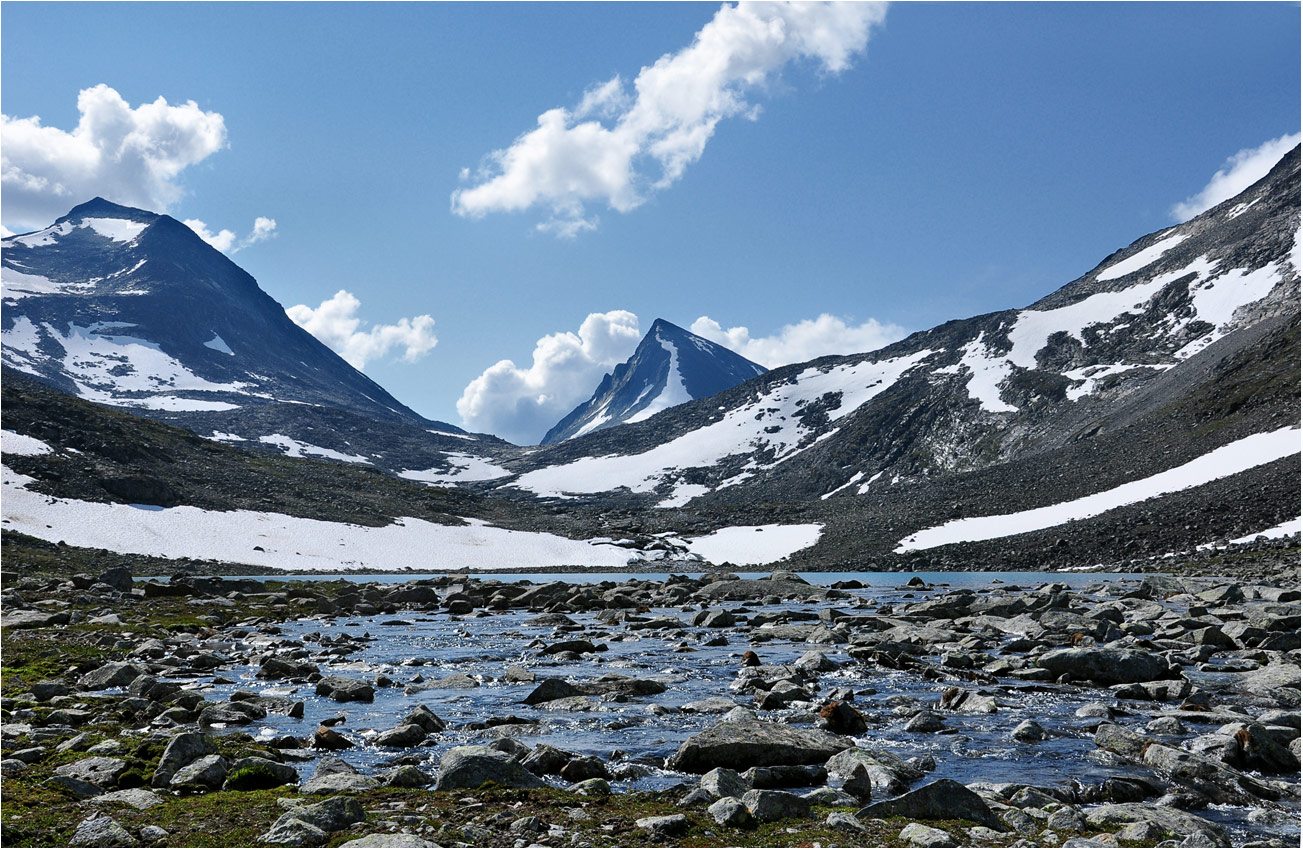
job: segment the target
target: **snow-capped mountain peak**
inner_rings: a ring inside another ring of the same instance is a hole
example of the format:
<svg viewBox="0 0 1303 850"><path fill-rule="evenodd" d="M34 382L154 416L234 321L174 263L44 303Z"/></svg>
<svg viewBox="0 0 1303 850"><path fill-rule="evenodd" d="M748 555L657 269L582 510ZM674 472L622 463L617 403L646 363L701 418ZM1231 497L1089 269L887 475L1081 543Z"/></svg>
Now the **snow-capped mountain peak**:
<svg viewBox="0 0 1303 850"><path fill-rule="evenodd" d="M593 396L574 410L549 431L542 441L544 445L553 444L622 423L643 421L664 410L689 401L713 395L766 372L764 368L727 349L658 317L631 358L605 376Z"/></svg>

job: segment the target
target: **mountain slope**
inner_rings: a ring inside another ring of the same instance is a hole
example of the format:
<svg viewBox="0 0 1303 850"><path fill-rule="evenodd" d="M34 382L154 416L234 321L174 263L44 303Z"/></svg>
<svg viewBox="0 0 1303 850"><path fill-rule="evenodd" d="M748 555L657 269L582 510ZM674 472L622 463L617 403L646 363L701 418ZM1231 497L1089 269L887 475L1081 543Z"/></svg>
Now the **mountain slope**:
<svg viewBox="0 0 1303 850"><path fill-rule="evenodd" d="M80 398L135 410L218 439L297 456L310 455L402 472L417 469L431 476L457 476L459 458L471 446L490 458L515 452L506 442L421 417L289 319L282 306L260 289L254 278L176 219L95 199L79 206L44 230L3 240L3 364Z"/></svg>
<svg viewBox="0 0 1303 850"><path fill-rule="evenodd" d="M764 368L723 347L658 318L631 357L605 376L592 397L565 417L545 435L541 444L550 445L627 422L639 422L675 405L713 395L766 372Z"/></svg>
<svg viewBox="0 0 1303 850"><path fill-rule="evenodd" d="M1287 340L1296 339L1299 304L1299 154L1297 148L1260 181L1237 197L1189 221L1147 236L1108 257L1090 272L1029 307L950 322L869 354L828 358L780 369L709 399L682 405L652 420L591 434L521 459L517 477L502 484L544 497L626 492L643 502L673 509L693 499L694 510L751 515L753 504L828 520L827 546L845 517L866 524L857 534L874 552L888 551L906 537L940 521L1040 507L1102 491L1168 470L1242 438L1298 423L1298 359ZM1297 513L1297 476L1287 497L1253 514ZM977 492L964 501L947 498L957 476L970 475ZM1258 363L1253 378L1233 363ZM1070 460L1071 480L1056 474ZM855 507L875 503L878 514Z"/></svg>

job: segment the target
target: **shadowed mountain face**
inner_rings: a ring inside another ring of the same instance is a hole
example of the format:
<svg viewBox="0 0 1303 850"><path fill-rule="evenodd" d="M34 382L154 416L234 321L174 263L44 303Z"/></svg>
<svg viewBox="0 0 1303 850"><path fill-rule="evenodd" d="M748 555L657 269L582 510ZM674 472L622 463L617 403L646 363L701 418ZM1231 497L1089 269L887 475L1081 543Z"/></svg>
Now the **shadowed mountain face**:
<svg viewBox="0 0 1303 850"><path fill-rule="evenodd" d="M419 424L426 422L288 318L283 307L259 288L252 277L174 218L116 205L99 198L79 206L44 230L3 240L3 362L84 399L150 411L226 411L273 402L317 405L344 410L383 421Z"/></svg>
<svg viewBox="0 0 1303 850"><path fill-rule="evenodd" d="M641 422L668 408L691 400L709 397L766 372L764 368L725 348L661 319L657 319L632 356L604 378L592 397L565 417L545 435L542 444L549 445L624 423Z"/></svg>

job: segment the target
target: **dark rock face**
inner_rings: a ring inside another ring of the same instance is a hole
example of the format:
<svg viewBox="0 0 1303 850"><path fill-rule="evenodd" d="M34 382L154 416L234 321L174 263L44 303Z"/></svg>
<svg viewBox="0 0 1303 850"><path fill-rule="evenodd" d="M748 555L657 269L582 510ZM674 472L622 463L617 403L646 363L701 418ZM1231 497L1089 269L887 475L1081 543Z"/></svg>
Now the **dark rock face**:
<svg viewBox="0 0 1303 850"><path fill-rule="evenodd" d="M507 787L524 788L544 787L545 782L527 770L507 754L487 747L475 746L464 746L451 748L441 759L435 790L445 790L461 788L475 789L488 782L496 783Z"/></svg>
<svg viewBox="0 0 1303 850"><path fill-rule="evenodd" d="M852 746L853 742L848 738L817 730L797 728L759 721L733 722L729 721L693 736L666 763L671 769L692 773L705 773L713 768L724 767L736 770L775 765L797 765L822 763L837 753Z"/></svg>
<svg viewBox="0 0 1303 850"><path fill-rule="evenodd" d="M1005 826L980 796L954 780L942 779L895 798L875 803L860 810L856 816L861 819L900 816L913 818L946 819L956 818L969 820L998 831L1005 831Z"/></svg>
<svg viewBox="0 0 1303 850"><path fill-rule="evenodd" d="M1068 648L1055 650L1041 655L1036 664L1057 676L1066 674L1077 680L1084 680L1103 685L1110 685L1152 681L1172 678L1169 663L1161 656L1148 651L1124 648L1101 647L1097 648Z"/></svg>
<svg viewBox="0 0 1303 850"><path fill-rule="evenodd" d="M675 404L711 396L764 373L766 369L725 348L658 318L632 356L604 378L592 397L565 417L544 436L542 445L556 444L583 434L612 427L628 421L638 421Z"/></svg>

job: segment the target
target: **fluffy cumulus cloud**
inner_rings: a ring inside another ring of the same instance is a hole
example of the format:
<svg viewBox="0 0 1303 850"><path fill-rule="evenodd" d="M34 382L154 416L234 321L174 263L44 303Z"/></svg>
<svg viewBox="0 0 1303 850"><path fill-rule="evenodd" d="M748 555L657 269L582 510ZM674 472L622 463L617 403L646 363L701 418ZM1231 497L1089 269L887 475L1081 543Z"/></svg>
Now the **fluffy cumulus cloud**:
<svg viewBox="0 0 1303 850"><path fill-rule="evenodd" d="M260 216L255 219L254 226L246 237L238 239L235 233L227 228L213 233L204 221L197 219L187 219L183 222L211 246L224 253L235 253L254 244L265 241L275 236L277 224L274 219Z"/></svg>
<svg viewBox="0 0 1303 850"><path fill-rule="evenodd" d="M640 206L652 192L671 186L702 155L719 122L736 115L755 119L759 111L747 98L773 81L785 66L797 60L810 60L826 73L841 73L866 46L871 28L884 20L886 3L754 2L723 6L697 34L691 45L642 68L630 86L619 76L590 88L574 108L554 108L539 116L537 126L517 138L510 147L490 153L477 174L463 169L463 179L471 184L452 193L452 212L475 219L487 214L540 208L549 217L537 226L564 238L597 227L596 217L586 215L587 205L597 203L623 213Z"/></svg>
<svg viewBox="0 0 1303 850"><path fill-rule="evenodd" d="M227 146L227 134L222 114L202 110L194 101L172 106L163 98L133 108L111 87L101 84L81 91L78 98L79 124L71 131L43 125L40 118L0 116L0 187L3 191L3 220L7 227L20 231L44 227L74 206L98 195L125 205L164 211L184 194L177 180L182 171Z"/></svg>
<svg viewBox="0 0 1303 850"><path fill-rule="evenodd" d="M1186 221L1238 194L1266 175L1282 157L1300 143L1301 135L1296 133L1270 140L1255 148L1241 150L1229 158L1199 193L1172 207L1170 214L1175 221L1181 222Z"/></svg>
<svg viewBox="0 0 1303 850"><path fill-rule="evenodd" d="M529 367L520 367L510 360L502 360L489 368L466 387L456 406L465 425L473 430L492 433L521 444L536 444L553 425L591 395L603 376L631 355L641 339L638 317L630 311L617 310L604 313L592 313L583 322L578 331L550 334L538 340Z"/></svg>
<svg viewBox="0 0 1303 850"><path fill-rule="evenodd" d="M436 346L437 339L433 331L434 319L428 315L400 319L396 324L373 326L363 329L364 322L355 315L362 303L353 295L344 289L314 309L305 305L295 305L285 310L292 320L320 340L358 370L363 370L367 362L385 356L392 350L401 349L404 362L416 362Z"/></svg>
<svg viewBox="0 0 1303 850"><path fill-rule="evenodd" d="M692 332L728 348L755 362L772 369L787 364L803 362L827 355L842 355L874 351L905 336L906 331L899 326L870 319L858 325L850 324L840 318L822 313L818 318L802 320L794 324L785 325L778 333L767 337L753 337L747 327L723 328L720 323L706 316L697 319L691 326Z"/></svg>

